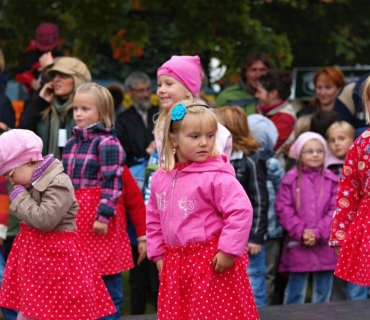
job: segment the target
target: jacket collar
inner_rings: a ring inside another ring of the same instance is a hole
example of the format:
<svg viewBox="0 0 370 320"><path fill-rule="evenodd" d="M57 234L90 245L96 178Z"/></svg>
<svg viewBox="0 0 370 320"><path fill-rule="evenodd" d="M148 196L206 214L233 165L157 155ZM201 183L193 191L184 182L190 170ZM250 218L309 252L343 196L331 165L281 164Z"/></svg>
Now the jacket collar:
<svg viewBox="0 0 370 320"><path fill-rule="evenodd" d="M94 124L86 128L80 128L76 126L72 128L72 133L75 138L77 142L82 141L88 141L92 139L98 135L104 135L109 134L115 136L116 136L116 132L115 127L107 128L106 129L105 125L101 122Z"/></svg>
<svg viewBox="0 0 370 320"><path fill-rule="evenodd" d="M48 167L40 178L35 182L33 186L37 191L42 192L46 190L52 179L57 175L61 173L63 173L64 169L62 164L59 160L55 159L53 163Z"/></svg>

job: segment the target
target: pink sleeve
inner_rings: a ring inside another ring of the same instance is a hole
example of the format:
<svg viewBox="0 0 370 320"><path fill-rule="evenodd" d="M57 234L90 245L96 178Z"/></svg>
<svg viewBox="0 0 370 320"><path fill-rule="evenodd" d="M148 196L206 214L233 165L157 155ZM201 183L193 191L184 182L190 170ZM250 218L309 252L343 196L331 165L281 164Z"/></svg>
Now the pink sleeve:
<svg viewBox="0 0 370 320"><path fill-rule="evenodd" d="M252 223L253 211L249 198L241 185L234 177L229 174L226 175L220 174L215 182L214 189L214 196L216 207L221 214L223 215L224 223L219 240L218 249L229 256L242 256L247 244Z"/></svg>
<svg viewBox="0 0 370 320"><path fill-rule="evenodd" d="M147 253L148 259L155 261L159 259L163 258L165 250L164 249L164 242L161 224L160 213L157 207L157 203L155 194L155 174L152 179L151 192L147 207L146 218L146 229L147 249Z"/></svg>

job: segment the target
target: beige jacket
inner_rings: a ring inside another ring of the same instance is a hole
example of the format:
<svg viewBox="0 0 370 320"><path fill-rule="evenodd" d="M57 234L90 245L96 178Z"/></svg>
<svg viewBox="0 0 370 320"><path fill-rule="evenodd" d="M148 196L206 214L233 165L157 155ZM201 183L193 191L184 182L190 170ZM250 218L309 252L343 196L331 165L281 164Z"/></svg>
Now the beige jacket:
<svg viewBox="0 0 370 320"><path fill-rule="evenodd" d="M37 181L33 184L33 188L30 188L27 193L23 192L17 196L15 200L11 203L10 210L11 214L22 220L28 225L45 232L54 230L59 231L76 230L75 216L78 211L78 205L74 193L74 189L71 180L64 172L62 163L55 159L51 165Z"/></svg>

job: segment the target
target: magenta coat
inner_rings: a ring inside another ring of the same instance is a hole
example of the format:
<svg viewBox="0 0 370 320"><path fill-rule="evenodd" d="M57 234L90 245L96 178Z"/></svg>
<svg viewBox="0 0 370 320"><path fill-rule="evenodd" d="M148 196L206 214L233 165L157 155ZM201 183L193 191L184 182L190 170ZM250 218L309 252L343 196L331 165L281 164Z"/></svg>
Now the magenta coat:
<svg viewBox="0 0 370 320"><path fill-rule="evenodd" d="M247 244L251 226L253 213L252 207L249 199L243 188L236 179L234 169L225 155L220 155L200 163L194 162L180 171L174 169L166 172L161 169L157 170L152 179L150 199L147 208L147 250L148 258L156 261L164 256L164 242L172 246L180 246L191 243L197 243L209 240L215 235L220 233L218 250L233 257L242 256Z"/></svg>
<svg viewBox="0 0 370 320"><path fill-rule="evenodd" d="M282 255L279 268L279 272L310 272L334 270L337 259L332 248L328 247L328 241L330 233L330 227L333 214L335 207L335 199L337 188L337 182L338 178L330 171L324 168L324 172L320 169L303 168L301 173L300 192L301 199L299 208L297 208L298 178L298 172L296 166L285 175L281 183L275 202L275 206L276 214L282 226L287 232L284 243ZM304 246L302 239L303 232L306 228L314 230L317 243L314 247Z"/></svg>

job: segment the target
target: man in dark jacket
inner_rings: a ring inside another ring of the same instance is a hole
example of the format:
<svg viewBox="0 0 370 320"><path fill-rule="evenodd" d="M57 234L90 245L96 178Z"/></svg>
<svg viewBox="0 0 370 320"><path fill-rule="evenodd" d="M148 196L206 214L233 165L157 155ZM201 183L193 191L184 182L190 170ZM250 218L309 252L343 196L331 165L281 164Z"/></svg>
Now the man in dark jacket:
<svg viewBox="0 0 370 320"><path fill-rule="evenodd" d="M139 186L144 181L145 165L150 155L150 151L155 149L153 131L155 114L159 112L158 108L152 106L151 99L152 89L150 79L145 73L137 71L130 74L125 81L125 88L132 101L132 106L118 115L116 122L117 135L126 153L126 163L132 172L135 171L134 177ZM135 264L134 268L130 270L129 280L130 292L131 315L144 314L148 296L150 301L156 308L157 302L159 282L158 274L155 263L146 258L138 265L137 263L139 252L138 244L132 222L128 218L128 226L127 230L130 238L132 252ZM143 176L139 176L141 171ZM133 168L139 168L137 171Z"/></svg>
<svg viewBox="0 0 370 320"><path fill-rule="evenodd" d="M149 155L146 150L151 145L154 140L153 130L154 126L154 115L159 112L158 108L152 106L151 99L152 89L150 79L145 73L137 71L129 75L125 82L125 88L128 95L130 95L132 102L132 106L128 109L120 114L116 121L117 136L123 147L126 153L127 158L126 163L129 167L133 166L137 160L143 158L148 159Z"/></svg>

